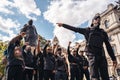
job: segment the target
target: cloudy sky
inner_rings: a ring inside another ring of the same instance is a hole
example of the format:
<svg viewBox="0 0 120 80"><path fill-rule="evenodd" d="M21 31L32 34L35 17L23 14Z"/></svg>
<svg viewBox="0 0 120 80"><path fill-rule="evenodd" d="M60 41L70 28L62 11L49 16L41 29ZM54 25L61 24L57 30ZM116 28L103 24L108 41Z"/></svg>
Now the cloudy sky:
<svg viewBox="0 0 120 80"><path fill-rule="evenodd" d="M33 19L34 21L34 25L36 26L37 30L38 33L42 36L47 39L51 39L56 35L60 41L60 43L62 46L66 46L67 45L69 41L80 41L84 39L85 38L81 35L77 33L75 34L74 32L67 30L63 28L58 28L56 24L58 22L66 23L72 25L76 27L87 27L92 18L96 13L100 13L106 9L108 4L111 3L115 3L113 2L117 0L0 0L0 40L6 41L9 40L19 33L20 30L23 26L29 19Z"/></svg>

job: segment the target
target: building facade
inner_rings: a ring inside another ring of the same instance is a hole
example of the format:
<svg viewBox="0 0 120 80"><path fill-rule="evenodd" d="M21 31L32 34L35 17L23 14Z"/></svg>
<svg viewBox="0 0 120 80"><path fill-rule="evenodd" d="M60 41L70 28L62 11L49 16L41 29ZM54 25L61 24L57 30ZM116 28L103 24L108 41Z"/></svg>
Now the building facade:
<svg viewBox="0 0 120 80"><path fill-rule="evenodd" d="M117 59L118 64L117 69L118 67L117 71L120 67L120 11L117 7L112 4L109 4L107 10L106 10L102 13L101 14L101 28L102 28L108 33L109 39L115 55ZM112 73L113 75L115 71L116 75L120 75L117 73L116 74L116 69L114 72L114 68L112 66L112 62L107 52L106 48L105 49L106 57L107 59L109 68L108 69L110 70L108 70L111 77Z"/></svg>

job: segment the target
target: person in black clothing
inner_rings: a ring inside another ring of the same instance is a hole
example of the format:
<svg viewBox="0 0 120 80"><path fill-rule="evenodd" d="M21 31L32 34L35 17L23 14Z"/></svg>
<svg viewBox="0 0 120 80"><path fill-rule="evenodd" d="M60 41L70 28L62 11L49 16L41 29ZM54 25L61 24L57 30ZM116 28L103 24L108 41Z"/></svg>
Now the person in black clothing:
<svg viewBox="0 0 120 80"><path fill-rule="evenodd" d="M113 62L113 64L114 68L117 64L116 58L113 51L111 46L109 40L107 33L102 29L99 28L100 24L100 17L101 16L97 15L93 18L92 22L91 27L85 28L77 28L61 23L57 23L59 27L60 26L61 27L62 26L67 29L77 32L84 35L87 43L86 44L88 45L86 45L88 60L89 58L90 68L91 80L100 80L100 75L102 79L103 80L109 80L108 69L107 63L103 47L103 42L105 43L108 53L110 56Z"/></svg>
<svg viewBox="0 0 120 80"><path fill-rule="evenodd" d="M36 48L35 48L33 52L33 57L34 69L34 73L33 74L34 80L38 80L38 72L37 61Z"/></svg>
<svg viewBox="0 0 120 80"><path fill-rule="evenodd" d="M43 80L44 78L44 63L43 54L40 48L40 39L38 39L37 54L37 64L38 76L39 79L37 80Z"/></svg>
<svg viewBox="0 0 120 80"><path fill-rule="evenodd" d="M25 33L21 33L21 34L17 36L10 41L7 49L8 56L7 60L8 58L7 72L7 79L5 80L23 80L23 75L24 65L24 61L22 57L22 51L20 47L20 42L23 37L24 37Z"/></svg>
<svg viewBox="0 0 120 80"><path fill-rule="evenodd" d="M53 52L52 47L49 46L50 42L51 41L47 41L47 42L43 50L44 64L44 80L49 80L49 79L53 80L56 78L54 77L55 71L55 57Z"/></svg>
<svg viewBox="0 0 120 80"><path fill-rule="evenodd" d="M55 51L54 55L55 53L55 71L56 69L55 76L55 80L68 80L68 64L66 59L65 54L63 54L61 47L60 48L57 44L56 46Z"/></svg>
<svg viewBox="0 0 120 80"><path fill-rule="evenodd" d="M82 60L82 77L85 77L84 76L85 73L86 80L90 80L90 76L88 68L89 67L89 63L87 59L83 54L84 54L84 51L80 51L80 56ZM82 79L83 80L83 78Z"/></svg>
<svg viewBox="0 0 120 80"><path fill-rule="evenodd" d="M79 46L77 49L73 49L70 53L70 46L71 42L70 41L68 47L67 51L68 55L68 59L70 63L70 69L71 79L69 80L81 80L82 76L81 78L81 64L82 62L78 54ZM72 54L71 55L71 53L72 53Z"/></svg>
<svg viewBox="0 0 120 80"><path fill-rule="evenodd" d="M34 57L31 52L31 46L27 44L23 46L23 56L25 63L25 68L24 75L24 79L22 80L32 80L33 76L34 71L35 72L34 68L35 70L35 64L33 60Z"/></svg>

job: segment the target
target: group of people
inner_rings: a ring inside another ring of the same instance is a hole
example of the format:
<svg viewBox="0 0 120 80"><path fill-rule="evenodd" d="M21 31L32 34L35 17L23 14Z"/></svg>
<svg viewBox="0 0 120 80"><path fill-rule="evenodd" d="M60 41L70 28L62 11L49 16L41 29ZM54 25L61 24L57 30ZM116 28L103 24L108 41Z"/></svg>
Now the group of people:
<svg viewBox="0 0 120 80"><path fill-rule="evenodd" d="M7 80L33 80L33 78L34 76L34 80L50 80L48 79L55 80L69 80L69 76L71 79L72 80L83 80L83 77L84 73L85 73L87 80L90 80L88 68L88 62L84 55L83 56L83 51L80 51L79 53L79 49L80 45L77 45L77 49L76 46L74 49L70 47L71 42L69 42L68 48L67 52L63 52L62 48L58 45L57 44L52 46L51 47L50 41L47 41L43 49L43 51L40 47L40 40L38 40L38 44L32 54L31 47L27 41L23 46L20 46L20 41L24 35L24 33L21 33L20 35L16 37L11 40L7 49L8 55L7 60L8 58L8 65L6 71L7 69ZM69 70L69 66L70 64L70 68Z"/></svg>
<svg viewBox="0 0 120 80"><path fill-rule="evenodd" d="M117 63L116 58L113 52L111 45L110 45L107 33L102 29L98 26L100 26L100 17L101 16L97 15L93 18L91 26L86 28L79 28L73 27L69 25L61 23L57 23L57 24L59 27L63 27L65 28L84 35L86 40L86 47L85 51L81 51L78 49L81 47L80 44L75 45L77 46L71 47L71 42L68 43L68 47L66 51L63 51L63 49L60 45L56 44L50 44L52 43L48 40L44 46L43 50L40 46L40 39L37 37L38 35L36 28L32 25L33 23L33 21L31 20L27 23L29 24L25 24L23 29L21 29L21 31L19 35L12 39L9 43L7 50L6 49L7 54L6 59L7 57L8 63L6 69L7 76L7 80L33 80L33 76L35 80L79 80L83 80L84 75L85 73L86 80L101 80L99 79L105 80L109 80L108 70L107 61L105 55L105 53L103 47L103 43L105 43L108 53L110 56L113 62L113 66L116 67ZM23 37L25 40L25 42L23 46L21 46L21 41ZM85 52L87 56L87 58L82 54ZM35 46L34 51L32 51L32 47ZM87 59L88 57L88 61Z"/></svg>

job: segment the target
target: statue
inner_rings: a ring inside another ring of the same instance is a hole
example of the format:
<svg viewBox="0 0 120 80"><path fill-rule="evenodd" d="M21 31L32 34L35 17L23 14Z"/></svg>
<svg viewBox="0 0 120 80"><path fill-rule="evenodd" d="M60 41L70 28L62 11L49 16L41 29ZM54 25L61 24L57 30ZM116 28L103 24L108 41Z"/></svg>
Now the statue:
<svg viewBox="0 0 120 80"><path fill-rule="evenodd" d="M36 29L34 25L33 24L33 20L29 20L27 25L26 23L21 30L21 32L25 32L26 34L25 39L24 37L26 43L27 42L30 44L28 45L35 46L37 45L38 34Z"/></svg>

